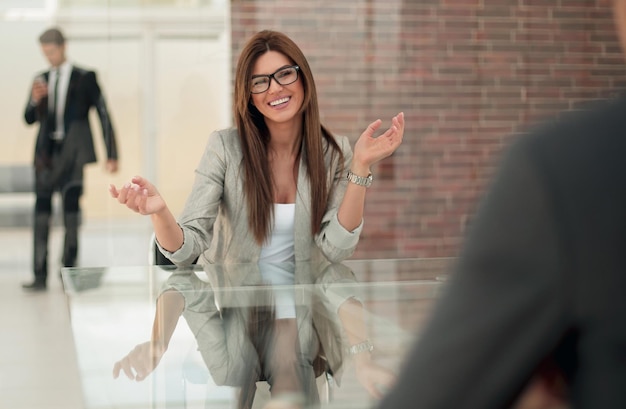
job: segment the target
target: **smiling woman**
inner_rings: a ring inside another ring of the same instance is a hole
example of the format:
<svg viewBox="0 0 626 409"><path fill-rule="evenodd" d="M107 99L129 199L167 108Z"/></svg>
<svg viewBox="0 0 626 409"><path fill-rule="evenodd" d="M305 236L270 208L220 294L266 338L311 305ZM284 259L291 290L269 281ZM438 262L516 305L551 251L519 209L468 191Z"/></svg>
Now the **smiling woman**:
<svg viewBox="0 0 626 409"><path fill-rule="evenodd" d="M138 213L151 216L159 250L177 265L189 264L196 261L200 264L257 262L288 263L304 261L340 261L352 255L360 237L367 184L360 181L368 178L372 165L393 153L402 142L404 121L402 112L393 118L391 127L378 136L373 136L382 123L379 119L371 123L358 139L353 152L346 137L336 137L321 124L315 85L308 62L296 44L284 34L271 31L262 31L253 36L242 51L236 69L234 96L234 114L236 127L214 132L210 136L202 158L197 168L194 185L181 216L176 219L155 186L139 175L120 188L111 185L110 194L120 203ZM268 380L272 385L272 395L293 395L293 386ZM163 350L164 343L158 339L149 343L148 351ZM281 318L281 325L296 328L292 318ZM355 345L362 344L366 339L353 339Z"/></svg>
<svg viewBox="0 0 626 409"><path fill-rule="evenodd" d="M321 124L315 83L307 60L297 45L287 35L272 31L261 31L251 38L241 52L235 73L234 112L236 127L215 132L211 135L196 173L196 179L182 215L176 220L154 185L138 176L121 188L111 187L112 196L135 212L151 215L158 244L162 252L176 264L186 264L200 256L200 262L237 262L267 260L286 261L325 258L336 261L349 257L357 245L361 230L366 187L346 178L348 169L354 175L368 178L372 164L392 154L402 142L404 123L402 112L393 118L391 127L375 139L374 135L382 121L377 120L370 124L356 143L353 153L347 138L335 136ZM289 251L275 251L272 246L277 221L289 224ZM287 209L277 204L291 205L295 210Z"/></svg>
<svg viewBox="0 0 626 409"><path fill-rule="evenodd" d="M313 260L324 259L339 261L351 256L358 242L363 223L363 211L367 184L357 182L370 176L370 166L392 154L402 142L404 121L402 112L393 118L391 126L379 136L373 137L381 124L380 120L372 121L354 145L354 154L347 137L336 137L321 124L315 84L309 64L299 47L286 35L273 31L261 31L251 38L241 52L236 69L234 92L234 115L236 127L214 132L210 136L202 158L196 170L196 179L181 216L176 219L155 186L138 175L120 189L111 185L110 192L117 201L138 213L151 216L158 245L164 255L178 265L188 264L199 257L199 263ZM353 177L347 179L348 170Z"/></svg>

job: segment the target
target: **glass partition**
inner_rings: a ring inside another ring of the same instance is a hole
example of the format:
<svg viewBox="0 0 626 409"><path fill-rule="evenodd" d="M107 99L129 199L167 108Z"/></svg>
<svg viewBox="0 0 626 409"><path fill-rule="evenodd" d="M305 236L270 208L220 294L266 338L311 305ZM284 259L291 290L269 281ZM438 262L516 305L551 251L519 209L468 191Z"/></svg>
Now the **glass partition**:
<svg viewBox="0 0 626 409"><path fill-rule="evenodd" d="M0 5L0 33L3 49L12 62L0 65L0 76L11 81L3 81L3 95L0 99L0 119L3 124L4 147L0 154L0 164L10 166L29 166L32 162L38 124L26 125L23 116L29 97L31 84L36 74L49 69L37 39L45 29L56 25L66 35L66 55L73 64L95 71L109 110L117 137L121 168L115 176L103 171L106 155L96 112L91 112L90 121L99 164L86 167L84 194L82 200L84 221L132 218L129 213L109 202L107 188L110 183L121 184L137 173L143 175L156 182L163 194L171 198L170 205L177 214L191 186L194 170L210 131L231 125L231 58L229 24L229 2L202 0L116 0L60 0L18 1L8 0Z"/></svg>

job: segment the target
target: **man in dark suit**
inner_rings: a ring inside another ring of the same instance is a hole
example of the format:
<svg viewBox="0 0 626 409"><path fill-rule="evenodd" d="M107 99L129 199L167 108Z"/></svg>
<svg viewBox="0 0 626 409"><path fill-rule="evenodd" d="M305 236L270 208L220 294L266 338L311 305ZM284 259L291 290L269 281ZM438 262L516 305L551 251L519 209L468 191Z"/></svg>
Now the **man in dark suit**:
<svg viewBox="0 0 626 409"><path fill-rule="evenodd" d="M506 154L473 222L456 267L428 322L410 353L395 385L379 404L379 408L478 409L511 408L529 393L542 398L547 407L569 407L579 409L626 409L626 233L626 99L621 98L580 112L567 113L515 141ZM626 38L626 0L613 0L613 6L622 46Z"/></svg>
<svg viewBox="0 0 626 409"><path fill-rule="evenodd" d="M52 28L45 31L39 39L42 50L50 65L50 69L36 76L31 89L24 116L28 124L39 123L34 155L36 200L34 222L34 255L33 259L34 281L22 285L25 290L33 291L46 290L48 270L48 242L53 193L58 190L62 199L65 234L62 263L67 267L75 266L78 253L78 230L80 222L80 198L82 194L84 164L97 162L88 115L91 108L95 108L99 116L107 154L106 171L115 173L118 167L115 135L108 111L94 72L74 66L65 57L65 38L60 30Z"/></svg>

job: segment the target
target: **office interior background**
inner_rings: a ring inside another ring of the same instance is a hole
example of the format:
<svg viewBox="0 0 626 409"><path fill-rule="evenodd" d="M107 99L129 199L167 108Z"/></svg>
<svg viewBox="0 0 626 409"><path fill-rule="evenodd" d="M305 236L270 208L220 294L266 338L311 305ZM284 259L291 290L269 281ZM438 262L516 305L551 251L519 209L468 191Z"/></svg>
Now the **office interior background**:
<svg viewBox="0 0 626 409"><path fill-rule="evenodd" d="M609 0L346 0L338 1L214 0L0 0L0 41L2 45L0 116L3 142L0 165L22 165L31 163L36 129L23 123L23 114L33 76L47 66L37 43L38 34L51 25L59 26L68 36L67 53L70 60L96 70L114 122L120 151L120 172L112 177L102 171L104 154L95 113L93 123L100 162L87 168L83 223L134 220L138 217L108 198L108 184L121 184L137 173L154 181L176 214L180 211L193 182L194 170L210 131L232 125L232 77L239 50L250 35L261 29L281 30L293 38L307 55L317 83L322 119L329 129L354 141L370 122L380 117L387 127L392 116L402 110L406 116L405 141L397 153L373 168L374 182L368 193L363 236L354 258L454 257L479 197L504 147L530 126L563 110L584 109L585 102L614 96L626 87L626 69L615 35Z"/></svg>

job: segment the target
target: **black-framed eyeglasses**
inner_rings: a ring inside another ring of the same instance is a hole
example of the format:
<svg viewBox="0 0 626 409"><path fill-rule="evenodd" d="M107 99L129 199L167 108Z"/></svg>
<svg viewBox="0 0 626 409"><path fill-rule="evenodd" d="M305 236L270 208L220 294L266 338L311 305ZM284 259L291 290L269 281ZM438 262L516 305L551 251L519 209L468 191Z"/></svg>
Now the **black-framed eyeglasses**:
<svg viewBox="0 0 626 409"><path fill-rule="evenodd" d="M265 92L269 89L272 78L280 85L288 85L294 83L298 78L298 74L300 67L296 65L279 68L280 69L273 73L268 75L254 75L250 81L250 90L252 94L257 94Z"/></svg>

